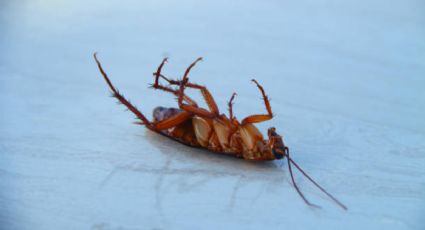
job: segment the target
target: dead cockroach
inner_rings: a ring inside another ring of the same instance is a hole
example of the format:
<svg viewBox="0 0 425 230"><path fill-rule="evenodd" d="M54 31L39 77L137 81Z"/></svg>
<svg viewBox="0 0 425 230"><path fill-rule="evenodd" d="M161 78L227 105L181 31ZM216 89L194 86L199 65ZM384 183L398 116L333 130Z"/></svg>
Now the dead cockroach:
<svg viewBox="0 0 425 230"><path fill-rule="evenodd" d="M251 115L245 118L240 123L233 115L233 101L236 95L234 92L228 104L229 110L229 117L220 113L217 105L208 89L203 86L189 82L188 73L203 58L199 58L190 65L186 70L181 81L172 80L161 74L162 68L167 61L166 57L162 62L154 74L154 82L151 86L155 89L162 90L174 94L178 99L178 104L179 108L170 108L158 107L153 110L153 121L150 121L114 87L101 65L95 53L94 58L103 77L112 91L112 95L129 110L135 114L140 121L138 123L146 126L149 130L165 136L184 144L193 147L205 148L213 152L229 154L243 159L260 161L280 159L286 157L292 182L296 190L301 197L309 206L320 207L307 200L295 182L291 166L293 165L309 180L342 208L346 211L347 207L330 194L307 174L289 155L289 149L284 143L281 136L276 133L276 129L272 127L268 129L268 140L265 140L260 132L253 124L273 119L273 115L268 98L263 88L256 80L252 80L261 92L267 112L267 114L261 114ZM199 107L195 101L185 94L185 88L191 88L200 90L205 100L209 110ZM160 79L165 80L169 85L167 86L159 84Z"/></svg>

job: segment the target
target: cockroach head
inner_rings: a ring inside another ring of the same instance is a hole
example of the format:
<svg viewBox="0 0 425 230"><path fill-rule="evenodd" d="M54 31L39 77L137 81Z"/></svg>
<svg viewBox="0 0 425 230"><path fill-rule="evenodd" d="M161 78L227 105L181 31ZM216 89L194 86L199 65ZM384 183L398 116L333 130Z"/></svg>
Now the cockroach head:
<svg viewBox="0 0 425 230"><path fill-rule="evenodd" d="M276 129L273 127L272 127L268 129L268 134L269 140L271 144L272 150L272 152L276 159L281 159L285 157L287 148L284 144L283 139L282 141L282 136L276 133Z"/></svg>

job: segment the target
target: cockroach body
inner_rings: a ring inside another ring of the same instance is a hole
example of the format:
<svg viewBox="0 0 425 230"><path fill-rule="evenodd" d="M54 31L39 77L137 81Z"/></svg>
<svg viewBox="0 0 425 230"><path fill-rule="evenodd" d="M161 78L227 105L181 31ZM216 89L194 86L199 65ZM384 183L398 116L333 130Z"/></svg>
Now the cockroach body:
<svg viewBox="0 0 425 230"><path fill-rule="evenodd" d="M189 82L188 73L203 58L199 58L190 65L186 70L182 80L172 80L164 76L161 71L168 58L165 58L153 74L155 79L152 88L171 93L178 98L178 104L179 108L172 108L158 107L153 110L153 121L150 121L134 106L114 87L101 65L95 53L94 57L100 71L105 80L112 91L114 97L136 115L140 122L136 123L146 126L150 130L192 147L205 148L213 152L222 153L231 155L248 160L261 161L282 159L286 157L292 181L294 186L301 197L309 206L318 207L317 205L310 203L299 189L294 179L291 165L293 165L309 180L334 201L342 208L346 210L346 206L340 202L325 190L306 173L289 155L289 149L284 143L281 136L276 133L276 129L272 127L268 129L268 140L266 140L254 124L272 119L273 115L268 98L263 88L256 80L252 80L256 85L262 94L267 113L251 115L239 122L233 115L233 103L236 93L233 93L228 104L229 113L229 117L220 113L215 101L207 88L203 86ZM195 101L185 94L185 88L191 88L200 90L204 98L209 109L200 108ZM170 85L166 86L158 83L160 79L164 80Z"/></svg>
<svg viewBox="0 0 425 230"><path fill-rule="evenodd" d="M222 114L216 118L212 119L195 115L186 121L173 127L159 131L164 135L190 146L197 147L206 148L210 151L232 155L249 160L268 160L283 159L285 152L285 147L281 137L277 135L274 128L270 128L268 132L269 136L269 140L264 140L263 136L259 130L251 123L242 125L236 120L231 121L226 115ZM174 116L184 111L176 108L172 108L156 107L153 112L154 122L159 122Z"/></svg>

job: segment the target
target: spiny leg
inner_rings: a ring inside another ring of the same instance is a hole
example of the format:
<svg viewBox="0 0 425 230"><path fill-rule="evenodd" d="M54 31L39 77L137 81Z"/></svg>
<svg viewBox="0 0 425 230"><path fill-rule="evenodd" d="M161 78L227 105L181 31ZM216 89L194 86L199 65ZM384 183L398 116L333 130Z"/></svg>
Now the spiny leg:
<svg viewBox="0 0 425 230"><path fill-rule="evenodd" d="M205 87L200 85L187 82L185 87L192 88L193 88L201 90L201 92L211 112L215 112L218 116L219 112L218 107L216 103L208 89ZM180 86L181 81L171 80L161 74L158 76L165 80L171 85L176 85ZM184 100L190 103L187 99L186 100L187 95L184 95ZM164 89L165 91L169 91L169 92L173 89ZM153 74L156 76L159 73L157 72ZM203 59L198 58L196 62ZM192 68L193 64L188 68L188 69ZM185 76L187 76L188 72L187 70ZM174 90L173 93L175 92Z"/></svg>
<svg viewBox="0 0 425 230"><path fill-rule="evenodd" d="M110 88L113 94L112 95L119 100L119 102L123 104L124 105L140 119L142 124L146 125L146 127L150 129L155 131L155 130L150 121L134 106L122 95L118 92L118 91L113 85L105 72L102 67L101 64L97 58L97 53L94 53L94 58L98 66L98 67L106 82Z"/></svg>
<svg viewBox="0 0 425 230"><path fill-rule="evenodd" d="M161 74L161 71L164 65L168 60L168 58L164 58L157 70L154 74L155 78L154 84L152 84L153 89L157 89L172 93L173 94L178 97L179 95L179 91L166 86L161 85L159 82L159 78L162 78L171 84L171 83L178 84L178 82L176 81L170 80ZM196 102L192 99L186 95L184 95L183 98L183 100L190 104L190 105L197 106Z"/></svg>
<svg viewBox="0 0 425 230"><path fill-rule="evenodd" d="M234 93L233 93L228 103L229 111L229 116L231 123L234 119L233 110L233 103L234 105L233 101L235 97L238 94Z"/></svg>
<svg viewBox="0 0 425 230"><path fill-rule="evenodd" d="M229 115L230 124L231 124L229 133L231 133L228 136L228 143L230 143L234 133L238 130L239 125L240 125L236 118L234 117L233 110L233 101L235 97L237 94L234 92L231 97L228 103Z"/></svg>
<svg viewBox="0 0 425 230"><path fill-rule="evenodd" d="M219 110L217 105L213 97L209 91L205 86L203 86L191 83L187 83L185 86L185 87L198 89L202 91L201 92L209 109L210 109L211 113L215 114L217 117L219 114Z"/></svg>
<svg viewBox="0 0 425 230"><path fill-rule="evenodd" d="M188 80L188 75L190 71L195 65L198 62L202 60L202 57L200 57L191 64L186 70L183 78L182 81L186 81L185 83L185 87L193 88L198 89L200 90L209 108L211 113L215 114L217 117L219 114L219 110L217 105L214 99L209 91L206 87L199 85L191 83Z"/></svg>
<svg viewBox="0 0 425 230"><path fill-rule="evenodd" d="M178 81L168 79L168 78L161 74L161 70L167 59L165 58L158 68L158 70L154 73L155 77L155 83L153 86L154 88L161 89L165 91L170 92L179 97L179 106L184 110L203 116L211 117L212 118L218 116L219 112L218 108L211 94L206 87L191 83L188 82L188 75L190 71L195 65L198 62L202 60L202 58L199 58L189 66L186 70L182 81ZM197 104L189 97L184 94L184 87L195 88L200 90L207 104L211 111L211 112L201 108L198 108ZM159 83L159 77L165 80L171 85L176 85L180 86L180 91L174 90L168 87L162 86ZM182 103L182 100L186 101L189 105ZM182 83L183 81L185 85L182 90Z"/></svg>
<svg viewBox="0 0 425 230"><path fill-rule="evenodd" d="M186 111L191 112L195 114L203 117L214 118L218 116L219 115L219 111L217 106L212 96L208 90L205 87L194 84L188 83L188 75L190 71L195 65L198 62L202 60L202 58L199 58L191 64L187 69L182 80L182 81L179 82L180 87L179 94L178 102L180 108ZM196 107L191 105L185 104L183 102L184 91L186 87L200 89L205 99L207 104L211 111L205 110L206 109Z"/></svg>
<svg viewBox="0 0 425 230"><path fill-rule="evenodd" d="M176 126L188 120L189 119L193 116L190 112L183 111L163 120L159 121L154 124L154 127L159 130L162 130L171 128ZM164 79L169 82L170 81L166 77L161 74L161 71L165 63L167 62L168 58L164 58L157 70L154 74L155 76L155 80L153 85L152 86L153 88L162 90L168 92L175 94L173 95L179 96L179 92L178 90L174 90L168 87L160 85L159 83L159 79L160 77ZM197 106L196 101L195 103L192 99L185 95L183 95L184 100L190 104L194 106Z"/></svg>
<svg viewBox="0 0 425 230"><path fill-rule="evenodd" d="M185 86L185 87L198 89L202 91L201 92L207 104L211 111L217 111L214 113L219 114L218 107L215 102L211 94L206 87L195 84L188 82L187 82ZM171 88L160 85L155 86L155 85L152 86L155 88L160 89L165 91L170 92L178 96L179 91L171 89ZM169 83L171 85L175 85L179 86L181 85L181 81L172 80L168 78L161 74L158 76L163 79ZM183 100L193 105L197 105L189 96L185 95L184 96ZM154 73L155 76L158 73Z"/></svg>
<svg viewBox="0 0 425 230"><path fill-rule="evenodd" d="M206 117L212 119L216 117L217 115L205 109L197 107L192 105L186 104L183 103L183 99L185 84L187 83L187 79L184 81L182 81L179 94L178 102L180 109L192 113L201 117Z"/></svg>
<svg viewBox="0 0 425 230"><path fill-rule="evenodd" d="M269 120L273 118L273 115L269 101L269 100L262 86L254 79L251 80L256 84L260 91L261 91L266 108L267 112L267 114L263 114L253 115L247 117L243 119L241 124L244 125L250 123L256 123L265 121Z"/></svg>

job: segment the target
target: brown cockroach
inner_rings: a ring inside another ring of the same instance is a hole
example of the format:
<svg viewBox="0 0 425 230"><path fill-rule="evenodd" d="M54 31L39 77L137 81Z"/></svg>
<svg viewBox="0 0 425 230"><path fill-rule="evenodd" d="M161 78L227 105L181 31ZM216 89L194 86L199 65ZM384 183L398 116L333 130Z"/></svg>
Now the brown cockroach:
<svg viewBox="0 0 425 230"><path fill-rule="evenodd" d="M150 87L170 93L178 98L178 104L179 108L170 108L158 107L153 110L153 121L150 121L114 87L101 65L95 53L94 58L102 75L112 92L112 96L134 113L140 121L137 123L145 126L152 131L165 136L186 145L193 147L205 148L213 152L222 153L249 160L262 161L287 158L288 167L293 185L300 196L309 206L320 207L308 201L295 182L291 165L295 166L302 174L344 210L348 208L330 194L307 174L289 155L289 149L284 143L281 136L276 133L276 129L272 127L268 129L268 140L264 139L262 134L253 124L273 119L273 115L269 100L263 88L256 80L252 80L256 85L262 94L267 113L247 116L240 123L233 115L233 100L237 94L233 93L228 104L229 110L229 117L220 113L215 101L208 89L203 86L189 82L188 73L203 58L199 58L190 65L186 70L181 81L171 80L160 73L164 65L168 61L165 57L154 74L154 82ZM209 109L200 108L195 101L185 94L185 88L191 88L200 90L204 98ZM165 80L168 84L167 86L159 83L160 79Z"/></svg>

